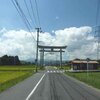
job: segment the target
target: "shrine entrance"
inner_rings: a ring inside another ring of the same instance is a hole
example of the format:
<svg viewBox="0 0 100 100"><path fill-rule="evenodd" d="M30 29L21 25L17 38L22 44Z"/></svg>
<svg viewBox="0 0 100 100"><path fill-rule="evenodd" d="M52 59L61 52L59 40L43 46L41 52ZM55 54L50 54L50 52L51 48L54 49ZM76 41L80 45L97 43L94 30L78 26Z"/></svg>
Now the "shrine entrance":
<svg viewBox="0 0 100 100"><path fill-rule="evenodd" d="M38 45L38 47L40 50L39 49L40 53L40 65L43 66L44 66L44 53L47 52L51 53L58 52L60 57L60 66L62 69L62 53L66 51L63 50L66 49L67 46L48 46Z"/></svg>

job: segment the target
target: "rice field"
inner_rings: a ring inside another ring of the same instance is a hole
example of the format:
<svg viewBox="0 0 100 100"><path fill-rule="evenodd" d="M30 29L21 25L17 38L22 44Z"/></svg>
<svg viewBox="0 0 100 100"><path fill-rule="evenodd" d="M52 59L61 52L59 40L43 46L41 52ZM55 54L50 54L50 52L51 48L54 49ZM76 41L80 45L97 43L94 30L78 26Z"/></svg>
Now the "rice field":
<svg viewBox="0 0 100 100"><path fill-rule="evenodd" d="M0 66L0 92L14 85L28 77L35 73L35 66L29 65L25 66L27 65L23 66Z"/></svg>
<svg viewBox="0 0 100 100"><path fill-rule="evenodd" d="M20 65L18 66L0 66L0 71L28 71L35 70L35 66L33 65Z"/></svg>

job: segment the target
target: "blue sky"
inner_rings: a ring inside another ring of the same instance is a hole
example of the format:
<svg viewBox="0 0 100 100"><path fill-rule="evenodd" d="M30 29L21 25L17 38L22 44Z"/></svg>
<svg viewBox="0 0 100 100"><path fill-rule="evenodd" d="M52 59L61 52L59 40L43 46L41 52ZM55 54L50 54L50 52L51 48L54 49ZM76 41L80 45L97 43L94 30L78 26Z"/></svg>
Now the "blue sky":
<svg viewBox="0 0 100 100"><path fill-rule="evenodd" d="M89 58L96 59L97 49L97 45L96 40L93 35L94 31L93 27L96 26L96 20L97 4L98 0L37 0L39 14L40 22L42 29L45 33L40 33L40 41L42 41L43 45L66 45L68 46L64 55L65 60L68 59L80 58L81 59ZM1 0L0 5L0 56L2 56L6 54L11 55L17 55L19 56L21 60L34 59L35 59L36 49L36 41L32 40L32 35L28 32L26 27L23 21L12 3L11 0ZM38 25L37 19L36 10L35 0L33 0L32 6L33 5L36 20L31 14L33 21L32 19L31 21L24 2L24 0L18 0L20 5L22 8L26 16L30 22L31 24L33 22L33 30L35 30L35 29ZM32 15L32 11L29 0L26 0L29 10L30 8L30 12ZM100 25L100 13L99 11L98 21L98 25ZM36 39L36 31L34 31L33 32L33 35ZM53 58L48 55L47 58ZM37 24L35 27L34 24Z"/></svg>
<svg viewBox="0 0 100 100"><path fill-rule="evenodd" d="M95 26L96 22L96 18L97 2L99 0L37 0L39 12L39 15L42 29L45 31L50 32L53 30L63 29L67 27L72 27L89 26ZM11 1L12 0L2 0L0 4L0 28L2 28L4 27L8 29L24 29L26 28L22 20L18 14ZM24 7L23 0L19 0L19 2L25 13L26 15L27 13L27 12ZM35 8L35 4L33 4L34 6ZM30 0L25 0L28 1ZM33 21L35 20L34 18ZM33 27L34 29L34 26Z"/></svg>

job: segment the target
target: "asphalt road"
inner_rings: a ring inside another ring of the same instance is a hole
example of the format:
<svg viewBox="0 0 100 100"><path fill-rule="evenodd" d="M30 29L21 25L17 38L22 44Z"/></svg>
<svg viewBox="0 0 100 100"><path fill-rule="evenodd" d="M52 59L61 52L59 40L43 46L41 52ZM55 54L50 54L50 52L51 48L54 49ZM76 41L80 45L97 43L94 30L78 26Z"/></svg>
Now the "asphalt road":
<svg viewBox="0 0 100 100"><path fill-rule="evenodd" d="M50 73L46 74L46 75L39 86L37 88L33 95L31 96L29 100L100 100L100 92L98 93L95 91L91 89L90 88L83 85L73 80L68 77L67 77L61 73L56 73L56 72L54 73Z"/></svg>
<svg viewBox="0 0 100 100"><path fill-rule="evenodd" d="M41 72L20 83L4 92L0 94L0 100L100 100L100 91L98 91L80 82L75 79L71 78L70 77L63 74L63 71L59 71L55 69L55 70L50 69L45 72Z"/></svg>

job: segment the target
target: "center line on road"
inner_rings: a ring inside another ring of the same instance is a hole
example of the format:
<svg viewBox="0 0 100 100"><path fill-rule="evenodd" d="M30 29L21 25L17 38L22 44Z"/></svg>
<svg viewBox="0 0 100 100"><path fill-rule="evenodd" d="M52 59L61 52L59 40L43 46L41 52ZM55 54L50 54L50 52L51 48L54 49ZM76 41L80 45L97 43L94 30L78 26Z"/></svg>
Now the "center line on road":
<svg viewBox="0 0 100 100"><path fill-rule="evenodd" d="M32 95L35 91L38 86L44 77L46 75L44 74L38 82L31 92L26 99L27 100L29 100Z"/></svg>

